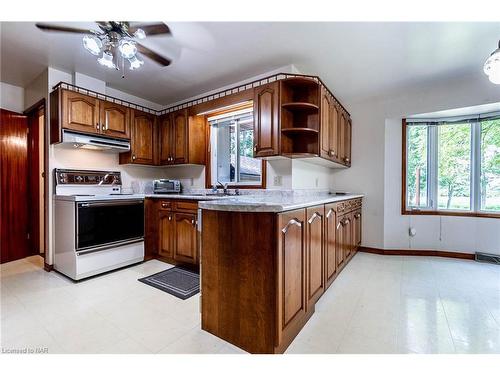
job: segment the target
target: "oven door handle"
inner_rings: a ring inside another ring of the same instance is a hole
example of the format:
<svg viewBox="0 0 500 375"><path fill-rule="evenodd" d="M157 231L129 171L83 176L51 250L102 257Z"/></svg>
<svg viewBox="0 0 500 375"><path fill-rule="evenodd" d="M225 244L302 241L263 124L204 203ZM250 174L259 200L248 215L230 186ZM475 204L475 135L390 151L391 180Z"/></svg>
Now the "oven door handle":
<svg viewBox="0 0 500 375"><path fill-rule="evenodd" d="M143 204L144 200L115 200L113 201L106 201L86 202L78 203L78 208L97 207L107 206L126 205L136 205Z"/></svg>
<svg viewBox="0 0 500 375"><path fill-rule="evenodd" d="M106 245L97 246L84 249L80 250L76 248L76 255L79 256L101 251L108 249L120 247L121 246L144 242L144 237L139 237L141 238L136 238L124 241L120 241L106 244Z"/></svg>

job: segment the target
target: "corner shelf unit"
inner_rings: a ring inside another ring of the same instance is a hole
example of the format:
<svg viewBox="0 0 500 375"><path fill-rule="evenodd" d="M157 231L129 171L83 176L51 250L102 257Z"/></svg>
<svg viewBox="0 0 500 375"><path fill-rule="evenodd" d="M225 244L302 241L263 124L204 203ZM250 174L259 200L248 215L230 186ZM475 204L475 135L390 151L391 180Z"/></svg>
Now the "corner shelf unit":
<svg viewBox="0 0 500 375"><path fill-rule="evenodd" d="M319 156L319 140L320 122L319 109L320 87L318 82L312 79L304 77L294 77L285 79L280 81L280 100L281 106L280 110L281 122L281 154L286 157L295 158Z"/></svg>

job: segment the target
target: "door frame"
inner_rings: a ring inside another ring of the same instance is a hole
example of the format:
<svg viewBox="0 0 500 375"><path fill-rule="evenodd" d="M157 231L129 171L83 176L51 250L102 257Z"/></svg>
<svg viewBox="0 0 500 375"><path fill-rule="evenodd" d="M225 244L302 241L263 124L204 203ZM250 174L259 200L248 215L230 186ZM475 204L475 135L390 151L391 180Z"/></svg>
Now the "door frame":
<svg viewBox="0 0 500 375"><path fill-rule="evenodd" d="M44 136L43 143L43 163L44 167L43 170L44 182L43 186L44 206L43 205L44 213L43 218L44 224L44 269L47 271L51 271L54 266L47 264L48 253L49 229L48 222L49 224L48 211L48 194L49 188L48 165L49 160L48 153L49 136L48 121L48 109L46 103L46 98L42 98L23 112L24 115L28 116L28 126L30 126L30 119L37 115L39 111L43 109L44 113L43 136ZM31 182L32 176L30 175L29 182L30 186L28 191L31 191ZM31 163L31 156L28 154L28 162Z"/></svg>

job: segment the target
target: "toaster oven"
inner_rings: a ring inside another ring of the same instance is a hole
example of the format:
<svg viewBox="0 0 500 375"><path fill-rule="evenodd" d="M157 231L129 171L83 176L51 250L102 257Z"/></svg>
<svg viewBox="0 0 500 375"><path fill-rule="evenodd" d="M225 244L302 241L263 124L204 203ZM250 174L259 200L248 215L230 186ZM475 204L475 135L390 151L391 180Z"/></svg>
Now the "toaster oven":
<svg viewBox="0 0 500 375"><path fill-rule="evenodd" d="M180 193L181 191L181 184L179 180L163 179L153 180L153 191L155 194L159 194Z"/></svg>

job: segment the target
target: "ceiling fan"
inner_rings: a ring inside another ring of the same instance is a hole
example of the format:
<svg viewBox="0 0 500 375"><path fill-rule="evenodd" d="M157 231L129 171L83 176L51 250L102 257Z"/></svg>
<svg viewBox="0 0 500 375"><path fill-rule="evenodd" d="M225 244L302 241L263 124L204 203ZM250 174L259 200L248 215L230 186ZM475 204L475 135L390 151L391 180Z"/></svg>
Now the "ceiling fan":
<svg viewBox="0 0 500 375"><path fill-rule="evenodd" d="M129 69L133 70L141 67L145 63L139 59L137 53L144 55L162 66L170 66L171 60L161 55L146 47L137 41L144 39L148 36L163 35L171 35L171 31L167 25L163 23L136 25L132 25L127 21L96 21L100 30L83 29L39 23L35 26L44 31L49 31L75 33L84 34L83 39L83 46L87 51L96 56L100 56L97 60L99 64L113 69L120 70L120 62L123 70L125 59L130 63Z"/></svg>

